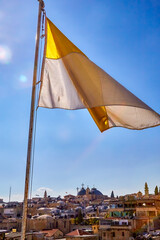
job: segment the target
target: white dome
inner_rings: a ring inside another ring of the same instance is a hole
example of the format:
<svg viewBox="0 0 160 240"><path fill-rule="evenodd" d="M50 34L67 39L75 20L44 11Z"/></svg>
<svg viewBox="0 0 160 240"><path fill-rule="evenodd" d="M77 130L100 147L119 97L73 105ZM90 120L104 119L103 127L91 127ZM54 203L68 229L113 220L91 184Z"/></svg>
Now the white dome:
<svg viewBox="0 0 160 240"><path fill-rule="evenodd" d="M36 219L53 219L53 217L49 215L45 214L40 216Z"/></svg>
<svg viewBox="0 0 160 240"><path fill-rule="evenodd" d="M48 208L42 207L37 210L41 211L45 211L43 210L50 211L50 208Z"/></svg>

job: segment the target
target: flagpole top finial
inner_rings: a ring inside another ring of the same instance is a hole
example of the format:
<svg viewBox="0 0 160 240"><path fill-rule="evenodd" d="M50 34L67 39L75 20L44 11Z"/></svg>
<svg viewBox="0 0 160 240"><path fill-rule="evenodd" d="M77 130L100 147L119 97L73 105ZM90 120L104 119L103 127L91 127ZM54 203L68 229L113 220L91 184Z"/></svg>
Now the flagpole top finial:
<svg viewBox="0 0 160 240"><path fill-rule="evenodd" d="M41 8L44 9L45 5L43 0L38 0L41 5Z"/></svg>

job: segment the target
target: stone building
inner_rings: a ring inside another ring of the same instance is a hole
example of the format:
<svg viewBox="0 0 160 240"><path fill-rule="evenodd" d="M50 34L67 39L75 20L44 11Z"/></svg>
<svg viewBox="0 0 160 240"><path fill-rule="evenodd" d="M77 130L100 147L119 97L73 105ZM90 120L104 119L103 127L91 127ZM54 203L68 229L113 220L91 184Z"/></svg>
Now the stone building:
<svg viewBox="0 0 160 240"><path fill-rule="evenodd" d="M65 235L66 239L67 240L98 240L98 235L91 234L83 230L82 230L77 229Z"/></svg>
<svg viewBox="0 0 160 240"><path fill-rule="evenodd" d="M99 235L100 239L105 240L125 240L130 238L131 232L131 226L129 222L125 220L117 221L107 221L103 220L105 221L101 221L99 227Z"/></svg>
<svg viewBox="0 0 160 240"><path fill-rule="evenodd" d="M99 230L100 232L100 236L102 240L125 240L130 238L130 228L127 226L109 226L107 227Z"/></svg>
<svg viewBox="0 0 160 240"><path fill-rule="evenodd" d="M14 218L7 218L9 219L4 219L0 221L0 229L3 230L12 231L12 229L19 229L20 231L21 223L19 225L19 220Z"/></svg>
<svg viewBox="0 0 160 240"><path fill-rule="evenodd" d="M128 196L122 198L111 200L108 203L108 208L106 216L108 220L109 219L123 218L128 219L132 222L132 229L134 230L146 227L149 230L154 230L154 220L160 213L160 198L155 196L150 196L150 198L146 197L137 198L133 196Z"/></svg>
<svg viewBox="0 0 160 240"><path fill-rule="evenodd" d="M34 219L27 219L27 231L40 231L45 230L58 229L64 234L70 232L70 220L68 219L55 219L49 215L45 214L46 215L42 215Z"/></svg>
<svg viewBox="0 0 160 240"><path fill-rule="evenodd" d="M63 237L63 233L58 229L53 229L49 230L44 230L40 232L43 233L45 237L45 240L51 240L61 238Z"/></svg>
<svg viewBox="0 0 160 240"><path fill-rule="evenodd" d="M44 234L42 233L35 232L33 233L26 233L26 235L25 240L44 240ZM8 233L5 237L6 240L21 240L21 233L17 232L10 232L12 233Z"/></svg>

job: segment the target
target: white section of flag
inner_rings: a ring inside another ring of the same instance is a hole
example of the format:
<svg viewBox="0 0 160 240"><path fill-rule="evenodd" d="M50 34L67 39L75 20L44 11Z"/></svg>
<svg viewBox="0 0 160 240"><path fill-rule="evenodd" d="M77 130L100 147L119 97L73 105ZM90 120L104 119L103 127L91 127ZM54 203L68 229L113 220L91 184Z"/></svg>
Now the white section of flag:
<svg viewBox="0 0 160 240"><path fill-rule="evenodd" d="M80 53L71 53L64 57L59 59L45 59L44 70L42 78L42 84L40 93L39 104L40 107L53 108L73 109L90 108L100 106L106 106L109 123L109 128L116 126L126 127L132 129L140 129L160 125L160 116L148 106L130 92L95 64Z"/></svg>

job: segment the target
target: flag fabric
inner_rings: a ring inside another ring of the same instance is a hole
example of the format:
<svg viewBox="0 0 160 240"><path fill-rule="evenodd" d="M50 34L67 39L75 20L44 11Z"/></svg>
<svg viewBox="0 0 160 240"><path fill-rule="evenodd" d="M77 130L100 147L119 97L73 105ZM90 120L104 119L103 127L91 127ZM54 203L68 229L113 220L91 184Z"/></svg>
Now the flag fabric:
<svg viewBox="0 0 160 240"><path fill-rule="evenodd" d="M41 78L41 86L39 98L39 107L51 108L74 109L82 109L86 107L97 125L101 132L113 127L123 127L131 129L137 129L137 130L160 125L160 115L153 110L119 83L102 69L95 64L78 48L46 17L46 31L45 44L44 57Z"/></svg>

